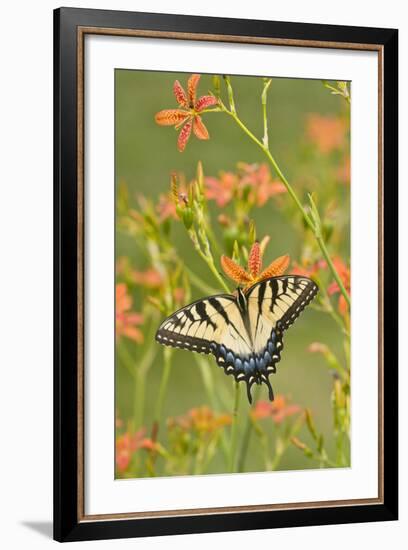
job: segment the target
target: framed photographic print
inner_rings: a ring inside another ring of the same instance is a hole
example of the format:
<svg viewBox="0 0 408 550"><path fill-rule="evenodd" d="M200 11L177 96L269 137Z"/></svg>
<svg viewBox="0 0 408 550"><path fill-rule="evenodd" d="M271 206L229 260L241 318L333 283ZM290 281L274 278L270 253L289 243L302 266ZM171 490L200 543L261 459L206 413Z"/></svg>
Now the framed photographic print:
<svg viewBox="0 0 408 550"><path fill-rule="evenodd" d="M55 11L55 398L54 537L60 541L159 535L397 519L397 30L62 8Z"/></svg>

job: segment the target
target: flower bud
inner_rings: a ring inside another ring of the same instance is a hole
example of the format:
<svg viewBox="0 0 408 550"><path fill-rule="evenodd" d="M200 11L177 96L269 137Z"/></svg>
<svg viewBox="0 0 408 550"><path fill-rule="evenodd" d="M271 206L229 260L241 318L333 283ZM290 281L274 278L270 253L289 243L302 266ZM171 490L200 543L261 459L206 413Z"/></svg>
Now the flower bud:
<svg viewBox="0 0 408 550"><path fill-rule="evenodd" d="M218 219L219 224L224 227L228 227L231 225L231 221L229 217L225 214L220 214L217 219Z"/></svg>
<svg viewBox="0 0 408 550"><path fill-rule="evenodd" d="M292 436L290 440L294 446L303 451L307 450L307 446L300 440L295 436Z"/></svg>
<svg viewBox="0 0 408 550"><path fill-rule="evenodd" d="M220 96L220 89L221 87L220 82L220 78L218 75L214 75L212 78L212 80L214 91L215 96L218 97Z"/></svg>
<svg viewBox="0 0 408 550"><path fill-rule="evenodd" d="M178 193L178 182L177 175L174 171L171 175L171 194L174 204L177 205L179 200Z"/></svg>
<svg viewBox="0 0 408 550"><path fill-rule="evenodd" d="M255 223L253 219L250 220L249 233L249 244L252 245L257 240L256 229Z"/></svg>
<svg viewBox="0 0 408 550"><path fill-rule="evenodd" d="M192 227L194 219L194 215L192 209L188 206L186 206L182 211L182 220L187 230L188 230Z"/></svg>
<svg viewBox="0 0 408 550"><path fill-rule="evenodd" d="M323 222L322 227L322 231L323 237L327 244L331 238L334 230L334 224L332 220L327 220L327 219Z"/></svg>

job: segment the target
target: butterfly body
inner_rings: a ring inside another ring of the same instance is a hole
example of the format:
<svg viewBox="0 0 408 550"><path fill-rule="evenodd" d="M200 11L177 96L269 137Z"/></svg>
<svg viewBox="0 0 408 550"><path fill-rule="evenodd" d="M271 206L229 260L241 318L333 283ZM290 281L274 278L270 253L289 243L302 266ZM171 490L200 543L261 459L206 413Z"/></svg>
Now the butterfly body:
<svg viewBox="0 0 408 550"><path fill-rule="evenodd" d="M156 340L161 344L190 350L195 352L214 355L219 366L223 368L227 375L233 375L236 380L246 382L249 402L251 402L251 388L254 383L263 383L268 387L269 399L274 400L273 391L268 376L276 372L276 364L280 360L283 347L283 333L294 321L318 291L317 284L305 277L288 275L277 277L272 277L257 283L244 291L238 287L236 295L222 294L204 298L182 308L162 322L156 334Z"/></svg>

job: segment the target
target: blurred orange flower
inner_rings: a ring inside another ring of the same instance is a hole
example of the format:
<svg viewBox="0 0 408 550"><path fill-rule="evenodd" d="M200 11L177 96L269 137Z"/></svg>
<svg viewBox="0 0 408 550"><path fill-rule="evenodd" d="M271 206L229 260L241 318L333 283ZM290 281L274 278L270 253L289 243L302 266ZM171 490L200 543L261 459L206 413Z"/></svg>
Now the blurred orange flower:
<svg viewBox="0 0 408 550"><path fill-rule="evenodd" d="M255 164L239 163L238 166L242 173L240 182L242 187L250 186L251 190L249 199L259 207L263 206L271 197L284 193L287 191L283 183L272 178L268 167L265 163L259 165Z"/></svg>
<svg viewBox="0 0 408 550"><path fill-rule="evenodd" d="M326 260L318 260L318 261L311 263L304 261L300 264L294 262L291 273L295 275L299 275L313 278L317 274L319 270L327 269L328 266ZM340 257L334 257L332 261L336 270L339 275L348 294L350 295L351 290L350 285L350 270ZM338 304L338 309L341 314L344 315L348 312L348 306L344 296L340 294ZM329 286L327 290L330 296L341 292L337 282L333 281Z"/></svg>
<svg viewBox="0 0 408 550"><path fill-rule="evenodd" d="M115 427L118 429L122 427L123 427L123 421L120 417L119 412L120 411L116 410L115 419Z"/></svg>
<svg viewBox="0 0 408 550"><path fill-rule="evenodd" d="M115 325L116 329L116 338L119 339L122 335L138 343L143 342L143 334L137 326L143 324L143 316L142 314L130 311L132 307L132 298L128 293L126 283L118 283L116 286L116 321Z"/></svg>
<svg viewBox="0 0 408 550"><path fill-rule="evenodd" d="M159 222L163 222L169 218L180 219L180 216L178 212L178 206L187 206L188 189L186 183L183 181L180 185L179 180L180 178L184 179L183 175L180 176L175 173L171 173L171 188L168 193L160 195L156 208L159 218Z"/></svg>
<svg viewBox="0 0 408 550"><path fill-rule="evenodd" d="M311 263L304 261L300 264L295 261L291 270L291 274L296 275L305 276L310 278L317 274L319 270L327 268L327 264L325 260L318 260L318 261Z"/></svg>
<svg viewBox="0 0 408 550"><path fill-rule="evenodd" d="M209 139L209 133L201 118L200 113L208 107L213 106L217 104L217 99L213 96L207 95L196 98L196 92L200 78L200 74L193 74L188 81L187 88L188 92L186 93L180 82L176 80L173 87L173 91L178 104L182 108L162 110L155 115L156 123L160 125L173 125L177 129L181 128L178 139L178 149L180 152L184 151L192 131L198 139L203 140Z"/></svg>
<svg viewBox="0 0 408 550"><path fill-rule="evenodd" d="M162 222L170 218L178 219L176 212L176 206L174 202L170 193L166 194L160 194L158 202L156 206L156 210L159 217L159 221Z"/></svg>
<svg viewBox="0 0 408 550"><path fill-rule="evenodd" d="M306 132L308 136L321 152L325 154L337 149L341 149L344 145L347 131L347 124L345 120L341 118L333 116L326 116L315 113L311 113L307 116L306 125Z"/></svg>
<svg viewBox="0 0 408 550"><path fill-rule="evenodd" d="M313 342L308 346L307 350L312 353L319 353L326 354L329 350L328 346L326 344L319 342Z"/></svg>
<svg viewBox="0 0 408 550"><path fill-rule="evenodd" d="M209 177L205 178L205 194L208 200L215 200L218 207L224 207L233 199L235 190L238 189L239 181L238 177L233 172L220 172L219 178Z"/></svg>
<svg viewBox="0 0 408 550"><path fill-rule="evenodd" d="M286 397L282 395L276 395L274 402L259 400L251 411L252 418L257 419L271 418L275 424L280 424L287 418L301 412L301 406L294 404L289 404Z"/></svg>
<svg viewBox="0 0 408 550"><path fill-rule="evenodd" d="M116 447L115 458L117 470L122 473L127 469L131 461L133 455L138 449L155 450L158 445L150 439L145 437L146 431L145 427L139 430L132 434L129 430L116 438Z"/></svg>
<svg viewBox="0 0 408 550"><path fill-rule="evenodd" d="M333 259L333 263L340 278L349 296L351 292L350 270L340 257L336 257ZM348 306L343 294L340 294L338 305L339 312L344 316L348 311ZM328 288L328 294L332 295L336 293L340 293L340 289L337 283L334 280Z"/></svg>
<svg viewBox="0 0 408 550"><path fill-rule="evenodd" d="M215 414L207 405L189 410L185 415L173 418L169 418L167 423L169 429L179 428L183 431L188 431L193 430L200 433L212 433L227 425L231 424L233 418L228 414Z"/></svg>
<svg viewBox="0 0 408 550"><path fill-rule="evenodd" d="M231 225L232 221L227 215L222 213L218 215L217 220L221 226L226 227L232 226Z"/></svg>
<svg viewBox="0 0 408 550"><path fill-rule="evenodd" d="M156 289L161 287L163 283L163 277L155 268L150 268L144 271L137 271L135 270L131 272L131 278L135 283L150 289Z"/></svg>
<svg viewBox="0 0 408 550"><path fill-rule="evenodd" d="M265 245L270 239L266 237L261 244L257 241L252 245L248 258L248 269L247 271L230 258L224 255L221 256L221 265L226 275L238 284L243 284L245 289L256 283L268 278L281 275L285 272L289 264L289 256L285 255L277 258L265 269L262 272L262 261Z"/></svg>
<svg viewBox="0 0 408 550"><path fill-rule="evenodd" d="M241 200L245 197L249 204L261 207L272 197L286 192L285 186L279 181L273 179L266 164L256 164L238 163L238 174L228 171L219 173L219 178L207 177L205 181L207 199L216 201L217 206L222 207L226 206L234 197Z"/></svg>
<svg viewBox="0 0 408 550"><path fill-rule="evenodd" d="M179 287L175 287L173 292L173 296L176 303L182 304L184 302L186 293L184 288Z"/></svg>
<svg viewBox="0 0 408 550"><path fill-rule="evenodd" d="M340 181L341 182L345 184L350 184L350 157L346 156L337 171L337 176Z"/></svg>
<svg viewBox="0 0 408 550"><path fill-rule="evenodd" d="M199 432L211 432L216 430L226 425L231 424L231 415L227 414L223 414L215 415L211 409L206 406L201 406L203 407L194 408L189 411L189 415L192 421L193 428Z"/></svg>

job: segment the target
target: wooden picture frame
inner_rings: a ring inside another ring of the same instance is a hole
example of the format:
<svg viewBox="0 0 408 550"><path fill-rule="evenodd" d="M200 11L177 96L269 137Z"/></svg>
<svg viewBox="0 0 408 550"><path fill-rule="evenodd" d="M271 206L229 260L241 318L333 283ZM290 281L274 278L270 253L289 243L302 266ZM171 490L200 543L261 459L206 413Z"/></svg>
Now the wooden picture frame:
<svg viewBox="0 0 408 550"><path fill-rule="evenodd" d="M394 520L398 517L397 330L397 170L398 32L393 29L336 26L112 11L60 8L54 12L54 355L54 538L59 541L66 541L255 529L326 524ZM227 508L207 508L96 516L86 515L84 500L84 439L87 435L84 428L84 310L86 306L84 282L84 234L87 230L84 215L84 49L84 37L91 34L197 41L209 41L309 48L329 48L377 52L379 72L378 88L379 110L378 162L379 216L378 240L379 260L379 285L378 460L378 494L376 498L322 502L307 502L253 506L242 504Z"/></svg>

